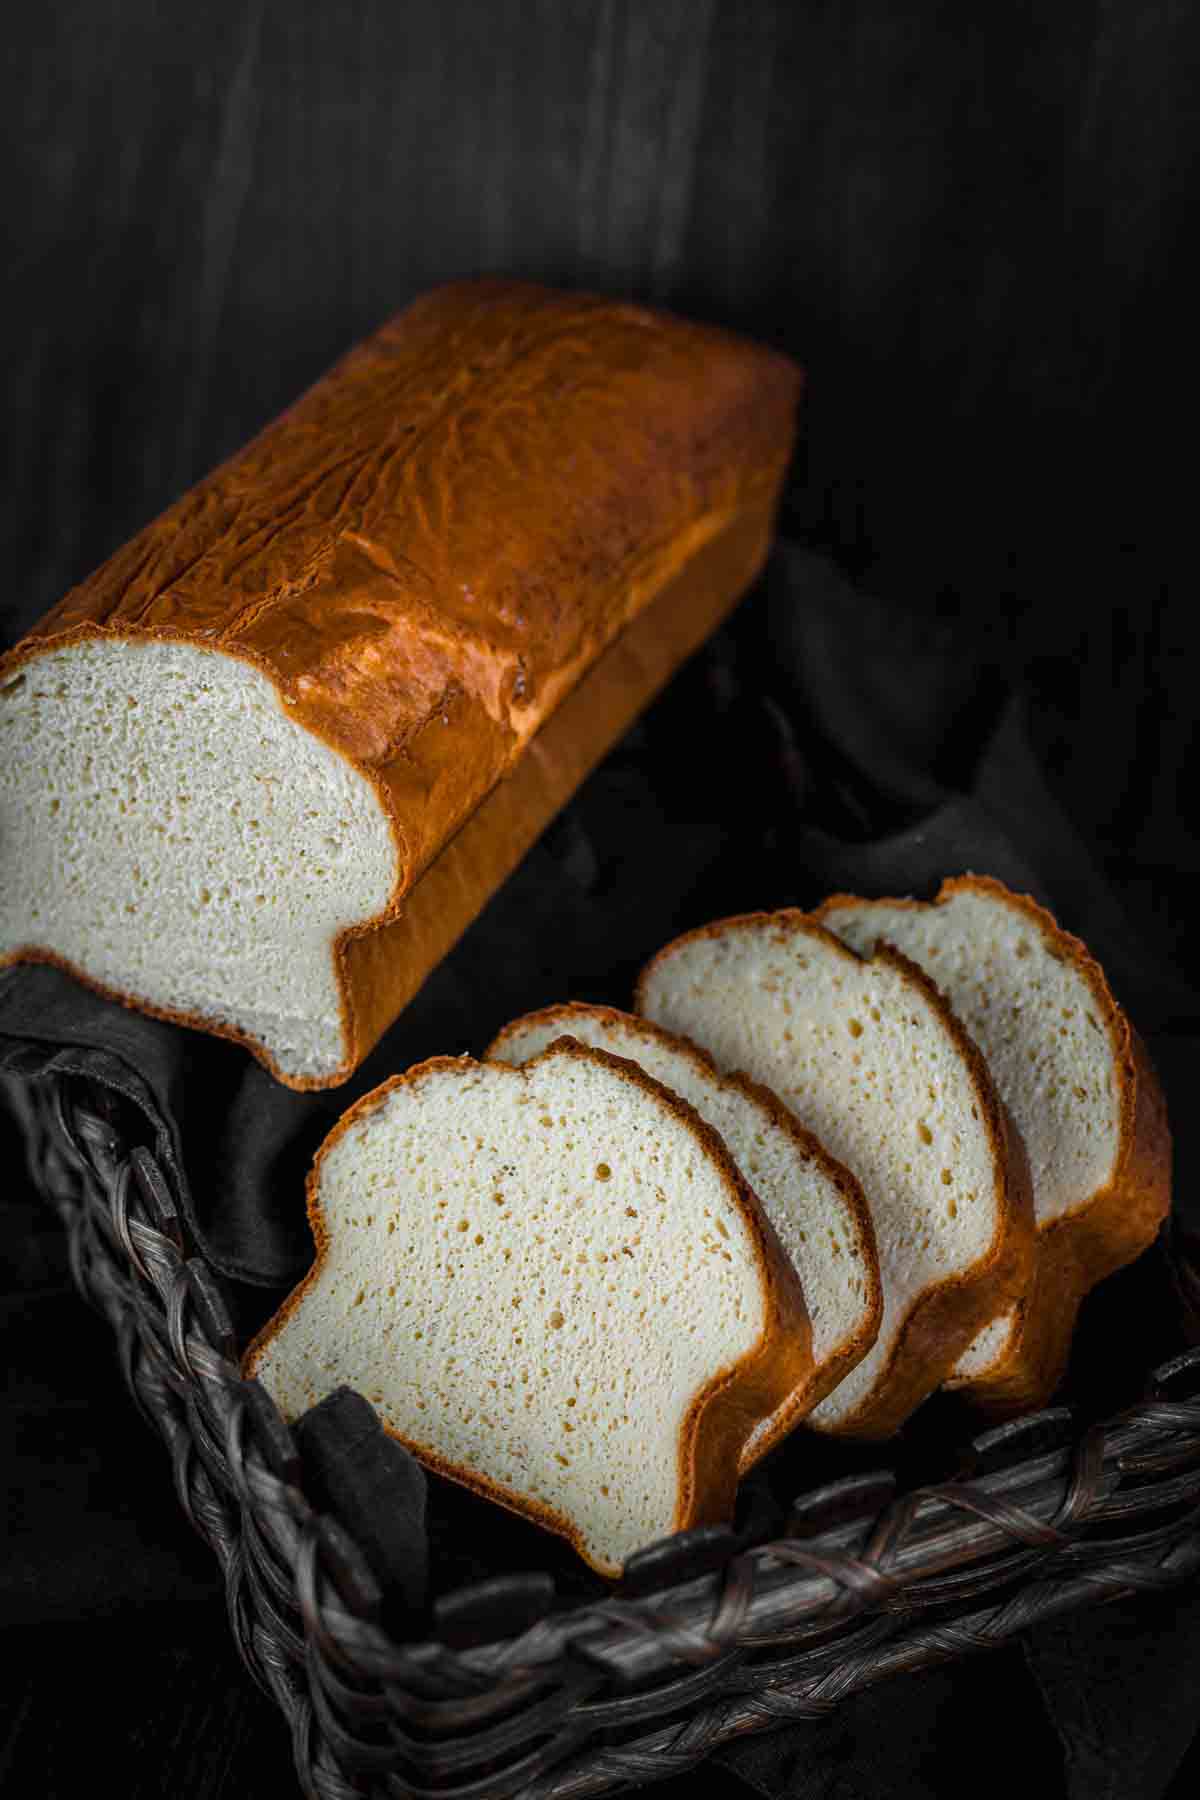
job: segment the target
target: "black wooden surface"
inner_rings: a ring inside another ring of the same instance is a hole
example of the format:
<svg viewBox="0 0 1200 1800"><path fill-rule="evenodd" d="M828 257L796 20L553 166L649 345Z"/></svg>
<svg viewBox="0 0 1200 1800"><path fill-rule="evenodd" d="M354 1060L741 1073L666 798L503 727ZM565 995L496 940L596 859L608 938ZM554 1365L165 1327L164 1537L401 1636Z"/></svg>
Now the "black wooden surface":
<svg viewBox="0 0 1200 1800"><path fill-rule="evenodd" d="M937 618L985 643L1003 674L1040 673L1050 694L1045 743L1076 816L1167 933L1184 934L1200 863L1185 789L1198 773L1185 660L1194 584L1191 538L1196 290L1189 268L1200 143L1200 13L1166 0L1063 0L1053 7L952 7L925 0L294 0L188 5L180 0L53 0L6 19L0 107L5 142L0 643L10 641L75 580L273 414L347 346L428 284L489 269L631 294L743 328L794 353L810 370L804 441L787 502L788 527L895 607ZM11 1191L17 1225L6 1254L5 1362L14 1373L13 1452L43 1483L15 1504L11 1553L52 1518L87 1599L74 1616L41 1616L33 1593L5 1620L9 1677L0 1693L0 1790L14 1795L76 1793L79 1749L126 1794L208 1800L289 1791L287 1733L238 1667L204 1552L174 1517L166 1465L126 1405L103 1327L71 1303L55 1247ZM892 1792L951 1792L953 1765L916 1741L935 1711L928 1687L914 1706L914 1766L896 1772ZM1053 1737L998 1750L1006 1778L1062 1783ZM90 1565L89 1516L123 1519L110 1591ZM981 1678L945 1676L945 1706ZM1171 1794L1196 1790L1195 1751Z"/></svg>

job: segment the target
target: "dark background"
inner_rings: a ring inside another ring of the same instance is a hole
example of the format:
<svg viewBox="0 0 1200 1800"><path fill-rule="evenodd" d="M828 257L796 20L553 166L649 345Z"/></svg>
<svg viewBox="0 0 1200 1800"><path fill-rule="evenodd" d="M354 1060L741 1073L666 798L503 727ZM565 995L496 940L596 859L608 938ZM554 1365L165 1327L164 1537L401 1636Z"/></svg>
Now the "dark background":
<svg viewBox="0 0 1200 1800"><path fill-rule="evenodd" d="M792 352L810 371L802 441L785 502L782 529L846 590L846 636L926 645L926 702L906 727L930 776L949 782L1010 689L1026 692L1044 774L1141 935L1194 972L1193 902L1200 862L1193 801L1194 448L1200 14L1183 4L1064 0L1051 7L914 5L901 0L416 0L195 6L180 0L54 1L8 20L0 91L5 189L1 647L184 488L254 432L355 340L425 287L452 276L495 270L630 295L733 326ZM55 1226L25 1223L6 1246L8 1374L22 1397L16 1449L39 1460L64 1565L79 1562L79 1605L24 1603L0 1623L17 1676L0 1700L0 1790L18 1795L74 1791L65 1773L81 1741L130 1796L289 1792L287 1733L236 1664L209 1556L176 1517L165 1461L125 1402L106 1330L66 1290ZM996 1658L923 1687L913 1720L944 1718L995 1680ZM835 1792L950 1792L954 1770L927 1745L883 1785ZM1030 1726L1022 1768L1058 1790L1057 1740ZM120 1599L95 1600L94 1556L110 1556L127 1578ZM97 1551L87 1521L101 1515L113 1527Z"/></svg>

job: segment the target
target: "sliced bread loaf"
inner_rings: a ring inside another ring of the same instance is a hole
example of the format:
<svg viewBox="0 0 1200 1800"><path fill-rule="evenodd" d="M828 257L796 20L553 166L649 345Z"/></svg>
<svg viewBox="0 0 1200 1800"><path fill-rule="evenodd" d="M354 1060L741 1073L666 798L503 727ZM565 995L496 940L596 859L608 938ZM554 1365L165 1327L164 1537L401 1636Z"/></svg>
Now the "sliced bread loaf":
<svg viewBox="0 0 1200 1800"><path fill-rule="evenodd" d="M767 552L775 501L790 453L799 371L783 357L718 331L624 303L507 280L457 281L420 298L344 359L273 423L72 591L0 660L0 962L51 962L126 1004L241 1042L282 1081L302 1090L345 1081L589 768L753 579ZM608 654L628 642L629 651L587 695L580 691ZM667 608L648 636L628 637L653 606ZM486 809L504 782L508 803Z"/></svg>
<svg viewBox="0 0 1200 1800"><path fill-rule="evenodd" d="M488 1057L524 1066L564 1036L628 1059L683 1099L718 1132L745 1180L753 1189L799 1275L811 1322L813 1367L785 1402L753 1431L741 1458L744 1473L841 1381L875 1341L883 1306L874 1233L858 1182L795 1118L772 1092L742 1075L722 1076L707 1053L686 1039L641 1018L602 1006L566 1003L532 1013L509 1024L491 1045Z"/></svg>
<svg viewBox="0 0 1200 1800"><path fill-rule="evenodd" d="M1028 896L1016 895L991 878L968 876L945 881L933 903L834 896L816 914L841 938L865 955L881 942L892 945L929 972L985 1055L996 1086L1023 1138L1029 1156L1038 1237L1034 1278L1026 1295L981 1333L957 1362L948 1383L998 1411L1043 1404L1061 1380L1080 1301L1092 1285L1140 1253L1153 1239L1170 1203L1171 1143L1163 1097L1148 1057L1089 951Z"/></svg>
<svg viewBox="0 0 1200 1800"><path fill-rule="evenodd" d="M732 918L679 937L652 960L638 983L637 1005L645 1015L704 1044L723 1069L739 1069L770 1086L860 1182L873 1220L883 1279L883 1318L875 1345L810 1416L809 1424L828 1431L871 1438L888 1435L943 1381L977 1332L1024 1291L1032 1261L1032 1208L1023 1150L997 1097L982 1056L927 976L897 952L883 948L866 962L821 924L796 910Z"/></svg>
<svg viewBox="0 0 1200 1800"><path fill-rule="evenodd" d="M558 1044L524 1068L437 1057L384 1084L348 1111L319 1150L309 1182L309 1213L318 1253L310 1274L247 1351L245 1362L290 1420L343 1383L370 1399L386 1427L426 1464L568 1538L595 1569L615 1576L631 1552L662 1535L729 1516L745 1439L811 1374L811 1341L800 1283L719 1137L687 1105L630 1063L576 1044Z"/></svg>

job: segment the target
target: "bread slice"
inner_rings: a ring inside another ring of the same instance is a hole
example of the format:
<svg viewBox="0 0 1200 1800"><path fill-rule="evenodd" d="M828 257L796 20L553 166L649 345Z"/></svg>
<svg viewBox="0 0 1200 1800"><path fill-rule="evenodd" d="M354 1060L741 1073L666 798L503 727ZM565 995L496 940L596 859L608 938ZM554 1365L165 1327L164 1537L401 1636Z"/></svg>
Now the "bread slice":
<svg viewBox="0 0 1200 1800"><path fill-rule="evenodd" d="M833 896L817 912L825 924L862 954L887 942L929 972L986 1057L996 1087L1023 1137L1031 1168L1037 1239L1034 1279L1027 1294L980 1334L959 1359L946 1383L997 1412L1044 1404L1060 1382L1080 1301L1092 1285L1138 1255L1153 1239L1171 1201L1171 1143L1163 1096L1148 1057L1091 954L1030 897L1013 893L996 880L970 875L945 881L934 902Z"/></svg>
<svg viewBox="0 0 1200 1800"><path fill-rule="evenodd" d="M801 1280L811 1323L813 1367L797 1390L751 1434L741 1458L744 1474L840 1382L876 1340L882 1309L882 1296L874 1234L859 1184L789 1112L774 1093L742 1075L722 1076L706 1051L645 1019L603 1006L567 1002L522 1017L500 1031L487 1056L518 1066L526 1064L563 1036L628 1059L692 1106L719 1134L742 1175L754 1191Z"/></svg>
<svg viewBox="0 0 1200 1800"><path fill-rule="evenodd" d="M927 976L898 953L883 947L867 962L811 917L791 909L728 919L677 938L651 961L638 982L637 1006L645 1015L704 1044L722 1069L739 1069L771 1087L860 1182L873 1220L883 1280L883 1316L876 1344L808 1418L818 1429L867 1438L890 1435L944 1379L979 1330L1024 1290L1032 1259L1032 1207L1022 1147L999 1101L982 1056Z"/></svg>
<svg viewBox="0 0 1200 1800"><path fill-rule="evenodd" d="M485 278L455 282L422 297L347 356L286 412L73 590L0 660L0 962L48 961L126 1004L242 1042L277 1078L300 1089L345 1081L573 787L762 566L792 439L800 372L784 357L721 332L623 302ZM600 664L660 602L672 610L551 738L542 737ZM508 804L476 820L510 777Z"/></svg>
<svg viewBox="0 0 1200 1800"><path fill-rule="evenodd" d="M596 1570L615 1576L633 1551L667 1533L726 1518L732 1509L739 1457L748 1436L811 1372L811 1342L801 1284L717 1134L681 1101L628 1062L576 1044L558 1044L524 1068L437 1057L384 1084L346 1112L318 1152L309 1181L309 1214L318 1252L312 1271L246 1353L245 1371L261 1380L289 1420L344 1383L371 1400L385 1427L428 1465L568 1538Z"/></svg>

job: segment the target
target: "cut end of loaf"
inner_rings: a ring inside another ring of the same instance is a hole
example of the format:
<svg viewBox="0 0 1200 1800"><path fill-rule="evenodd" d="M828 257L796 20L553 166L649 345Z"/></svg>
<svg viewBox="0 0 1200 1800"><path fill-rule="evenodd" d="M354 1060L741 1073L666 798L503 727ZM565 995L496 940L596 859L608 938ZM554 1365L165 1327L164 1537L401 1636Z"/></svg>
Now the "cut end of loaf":
<svg viewBox="0 0 1200 1800"><path fill-rule="evenodd" d="M313 1274L247 1361L290 1419L345 1382L367 1396L388 1428L432 1465L568 1536L595 1567L614 1575L634 1549L697 1520L689 1449L740 1363L758 1355L769 1316L758 1249L728 1164L715 1159L691 1122L648 1084L590 1051L573 1046L554 1049L524 1070L444 1058L418 1067L347 1116L319 1157L312 1200L323 1252Z"/></svg>
<svg viewBox="0 0 1200 1800"><path fill-rule="evenodd" d="M383 912L395 888L397 856L389 821L372 786L349 762L287 717L278 690L266 676L241 658L178 641L89 639L48 652L22 665L0 691L0 960L54 960L105 990L155 1012L246 1039L284 1079L302 1083L335 1077L349 1057L334 953L340 933Z"/></svg>

